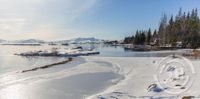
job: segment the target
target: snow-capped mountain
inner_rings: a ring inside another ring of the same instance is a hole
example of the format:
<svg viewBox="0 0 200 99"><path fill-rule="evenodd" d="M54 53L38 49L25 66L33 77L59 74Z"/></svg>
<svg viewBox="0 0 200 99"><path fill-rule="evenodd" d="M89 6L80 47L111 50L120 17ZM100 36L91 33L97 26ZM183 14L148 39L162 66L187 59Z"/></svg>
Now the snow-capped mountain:
<svg viewBox="0 0 200 99"><path fill-rule="evenodd" d="M45 43L45 41L36 39L28 39L26 40L19 40L13 41L11 42L18 43L23 43L21 44L26 43L39 43L40 44Z"/></svg>
<svg viewBox="0 0 200 99"><path fill-rule="evenodd" d="M69 43L70 40L60 40L58 41L50 41L50 43L51 43L64 44Z"/></svg>
<svg viewBox="0 0 200 99"><path fill-rule="evenodd" d="M19 40L9 41L1 39L0 38L0 43L3 44L38 44L51 43L64 44L68 43L69 44L76 44L91 43L98 43L102 42L102 40L94 38L95 37L92 37L88 38L76 38L68 40L64 40L54 41L47 41L35 39L31 39Z"/></svg>
<svg viewBox="0 0 200 99"><path fill-rule="evenodd" d="M89 37L91 38L75 38L70 40L69 43L73 43L77 44L84 43L100 43L102 41L93 37Z"/></svg>
<svg viewBox="0 0 200 99"><path fill-rule="evenodd" d="M1 44L5 44L5 45L9 44L13 45L12 44L16 45L14 44L20 44L18 45L23 44L41 44L46 42L42 40L33 39L21 40L16 40L12 41L2 40L1 38L0 42Z"/></svg>
<svg viewBox="0 0 200 99"><path fill-rule="evenodd" d="M53 41L53 43L62 44L67 44L65 43L72 44L77 44L90 43L100 43L102 40L94 38L95 37L91 37L89 38L75 38L67 40Z"/></svg>
<svg viewBox="0 0 200 99"><path fill-rule="evenodd" d="M6 40L0 39L0 43L5 42L6 42Z"/></svg>

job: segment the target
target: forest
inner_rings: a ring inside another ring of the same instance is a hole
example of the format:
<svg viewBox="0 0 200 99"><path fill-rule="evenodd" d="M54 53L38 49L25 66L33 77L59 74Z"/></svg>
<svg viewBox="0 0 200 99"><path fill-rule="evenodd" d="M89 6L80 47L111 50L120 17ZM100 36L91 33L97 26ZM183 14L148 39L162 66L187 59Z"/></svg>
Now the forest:
<svg viewBox="0 0 200 99"><path fill-rule="evenodd" d="M183 12L181 8L180 9L177 14L177 15L174 16L172 15L168 18L166 14L163 14L163 16L161 18L159 26L157 30L153 30L150 28L146 30L137 30L134 34L133 32L134 35L127 37L125 37L124 42L126 44L143 45L160 46L165 47L163 46L176 47L179 43L179 47L186 48L196 48L200 47L200 19L198 15L198 10L196 9L192 9L191 11L187 12Z"/></svg>

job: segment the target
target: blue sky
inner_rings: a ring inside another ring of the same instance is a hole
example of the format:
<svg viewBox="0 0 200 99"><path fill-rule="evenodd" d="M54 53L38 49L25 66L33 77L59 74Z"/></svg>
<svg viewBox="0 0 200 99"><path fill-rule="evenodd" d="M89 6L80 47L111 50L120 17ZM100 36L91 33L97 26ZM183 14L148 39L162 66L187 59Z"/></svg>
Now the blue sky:
<svg viewBox="0 0 200 99"><path fill-rule="evenodd" d="M164 12L168 15L174 14L175 15L181 7L185 11L189 11L194 8L198 8L200 12L200 0L0 0L0 38L3 39L15 40L16 39L27 39L32 38L48 40L52 40L69 39L77 37L95 37L103 39L122 39L126 36L131 35L138 29L148 29L149 27L153 29L157 29L161 16Z"/></svg>

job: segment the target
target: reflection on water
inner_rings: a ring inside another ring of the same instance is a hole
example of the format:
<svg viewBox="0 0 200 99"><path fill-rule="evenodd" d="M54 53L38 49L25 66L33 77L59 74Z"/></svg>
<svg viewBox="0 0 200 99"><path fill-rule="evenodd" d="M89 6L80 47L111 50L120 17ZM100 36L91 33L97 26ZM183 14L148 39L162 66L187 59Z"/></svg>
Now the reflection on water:
<svg viewBox="0 0 200 99"><path fill-rule="evenodd" d="M96 48L96 50L100 51L100 55L97 56L112 57L164 57L172 54L175 53L180 55L184 53L187 50L175 50L171 51L173 50L161 51L143 51L145 52L137 51L133 51L125 50L123 46L113 46L101 44L93 45L85 45L85 44L81 46L83 46Z"/></svg>

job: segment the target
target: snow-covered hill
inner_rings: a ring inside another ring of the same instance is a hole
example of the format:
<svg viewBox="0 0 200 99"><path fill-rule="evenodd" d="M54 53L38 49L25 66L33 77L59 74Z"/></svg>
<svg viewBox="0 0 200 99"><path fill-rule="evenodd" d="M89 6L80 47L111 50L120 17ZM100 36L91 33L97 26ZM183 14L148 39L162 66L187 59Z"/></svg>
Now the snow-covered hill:
<svg viewBox="0 0 200 99"><path fill-rule="evenodd" d="M69 44L75 44L90 43L98 43L102 42L102 40L94 38L95 37L92 37L88 38L76 38L68 40L63 40L55 41L51 40L53 41L47 41L35 39L32 39L18 40L11 41L0 39L0 43L3 44L38 44L51 43L64 44L68 43Z"/></svg>
<svg viewBox="0 0 200 99"><path fill-rule="evenodd" d="M73 43L77 44L84 43L100 43L102 41L93 37L89 37L91 38L76 38L69 40L69 43Z"/></svg>
<svg viewBox="0 0 200 99"><path fill-rule="evenodd" d="M18 43L39 43L40 44L45 43L45 41L36 39L28 39L24 40L19 40L13 41L11 42Z"/></svg>
<svg viewBox="0 0 200 99"><path fill-rule="evenodd" d="M2 40L1 38L0 43L0 44L7 45L22 45L20 44L24 45L27 44L27 45L31 44L29 45L34 45L37 44L38 45L46 42L42 40L33 39L19 40L10 41L6 40Z"/></svg>
<svg viewBox="0 0 200 99"><path fill-rule="evenodd" d="M6 42L6 40L0 39L0 43L5 42Z"/></svg>

